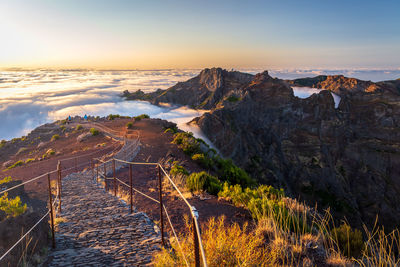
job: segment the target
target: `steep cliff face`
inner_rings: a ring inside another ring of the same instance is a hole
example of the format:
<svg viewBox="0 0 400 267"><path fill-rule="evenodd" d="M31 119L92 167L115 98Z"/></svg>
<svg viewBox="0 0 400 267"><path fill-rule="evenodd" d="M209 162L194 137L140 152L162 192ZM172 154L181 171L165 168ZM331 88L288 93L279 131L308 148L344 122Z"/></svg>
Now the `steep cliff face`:
<svg viewBox="0 0 400 267"><path fill-rule="evenodd" d="M227 71L220 68L203 69L199 75L185 82L180 82L166 90L160 90L150 93L145 93L140 90L131 93L127 90L123 92L122 96L129 100L146 100L158 105L160 102L182 105L188 105L194 108L201 109L209 109L214 108L221 102L223 98L231 92L239 89L248 84L252 80L254 76L250 74L233 71Z"/></svg>
<svg viewBox="0 0 400 267"><path fill-rule="evenodd" d="M236 96L237 101L228 101L227 97L213 110L197 119L198 125L222 153L243 167L255 178L261 182L283 187L294 197L299 197L311 204L317 202L320 208L331 206L339 217L344 214L354 225L361 226L362 222L372 225L377 213L381 221L388 229L400 225L400 148L400 97L395 91L397 84L393 84L391 89L368 82L346 81L342 77L323 78L319 77L315 87L327 88L342 96L339 108L335 109L332 95L326 89L306 99L300 99L294 96L289 83L271 77L265 72L255 76L248 85L230 92ZM312 86L311 81L291 82L296 85Z"/></svg>
<svg viewBox="0 0 400 267"><path fill-rule="evenodd" d="M160 102L165 102L191 106L196 108L209 109L214 108L221 101L223 97L231 91L242 87L247 84L253 79L253 75L234 71L229 72L220 68L203 69L199 75L185 82L181 82L170 88L155 98L153 102L157 104Z"/></svg>

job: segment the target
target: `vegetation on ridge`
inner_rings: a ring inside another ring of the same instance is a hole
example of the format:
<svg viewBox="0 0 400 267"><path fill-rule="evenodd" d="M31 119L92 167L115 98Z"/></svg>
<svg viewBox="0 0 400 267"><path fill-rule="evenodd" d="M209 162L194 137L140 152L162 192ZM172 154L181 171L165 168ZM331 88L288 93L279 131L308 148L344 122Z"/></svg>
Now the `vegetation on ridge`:
<svg viewBox="0 0 400 267"><path fill-rule="evenodd" d="M347 222L342 222L340 226L336 226L329 209L325 211L322 215L294 199L286 197L284 191L267 185L260 185L256 187L254 182L245 171L238 167L230 159L223 159L210 151L209 146L189 133L175 131L171 128L164 131L174 133L174 138L173 142L202 167L209 171L190 173L183 167L174 162L171 171L171 175L180 175L185 177L185 187L193 192L206 191L231 201L235 206L247 208L255 220L255 229L249 230L245 224L242 228L235 224L227 226L223 218L211 218L209 222L202 226L202 239L209 266L245 266L249 265L264 266L311 266L320 265L347 266L355 264L362 266L395 266L400 263L399 251L400 245L400 235L398 229L386 235L383 228L376 228L370 232L365 227L364 236L368 238L364 239L361 231L350 227ZM156 256L154 262L155 266L176 265L185 265L184 258L175 240L171 240L172 250L164 249ZM188 258L189 264L193 264L194 260L191 226L187 224L187 230L179 238L183 246L184 254ZM255 257L249 258L243 256L249 254Z"/></svg>

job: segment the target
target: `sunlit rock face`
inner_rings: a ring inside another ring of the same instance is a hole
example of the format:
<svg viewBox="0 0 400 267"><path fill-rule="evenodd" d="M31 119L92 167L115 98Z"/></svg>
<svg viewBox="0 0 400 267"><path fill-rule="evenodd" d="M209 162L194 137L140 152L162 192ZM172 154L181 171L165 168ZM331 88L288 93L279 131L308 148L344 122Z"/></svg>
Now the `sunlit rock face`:
<svg viewBox="0 0 400 267"><path fill-rule="evenodd" d="M313 83L295 83L274 79L265 72L255 76L251 82L240 90L235 91L236 101L225 100L215 109L196 120L200 127L223 155L233 158L236 163L243 167L260 182L285 188L289 195L300 198L312 204L318 203L319 208L333 207L337 217L346 216L353 225L360 226L362 222L372 225L378 213L380 222L389 229L400 225L400 155L400 98L395 81L380 83L346 81L342 78L329 78ZM323 90L306 98L296 97L291 86L302 86L314 87L320 86L330 90ZM336 109L332 91L342 97Z"/></svg>
<svg viewBox="0 0 400 267"><path fill-rule="evenodd" d="M187 105L197 108L208 109L214 108L230 91L238 89L246 85L253 79L253 75L236 71L229 71L219 68L203 69L199 75L185 82L180 82L168 89L153 100L155 103L164 102Z"/></svg>

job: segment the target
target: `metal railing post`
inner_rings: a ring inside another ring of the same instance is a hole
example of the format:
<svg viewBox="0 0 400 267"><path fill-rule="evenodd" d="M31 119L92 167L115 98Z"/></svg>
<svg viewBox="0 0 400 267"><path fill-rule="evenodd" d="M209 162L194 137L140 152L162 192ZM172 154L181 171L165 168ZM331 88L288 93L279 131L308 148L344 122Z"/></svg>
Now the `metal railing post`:
<svg viewBox="0 0 400 267"><path fill-rule="evenodd" d="M104 161L103 165L104 163L104 178L105 186L105 190L108 191L107 181L106 176L107 178L106 173L106 164Z"/></svg>
<svg viewBox="0 0 400 267"><path fill-rule="evenodd" d="M162 192L162 179L161 174L160 165L157 165L158 172L159 188L159 193L160 211L160 215L161 233L162 245L165 246L164 235L164 226L163 213L163 209Z"/></svg>
<svg viewBox="0 0 400 267"><path fill-rule="evenodd" d="M62 204L61 198L62 188L61 171L61 163L59 160L57 166L58 182L58 190L59 206L59 212L61 212L61 202Z"/></svg>
<svg viewBox="0 0 400 267"><path fill-rule="evenodd" d="M52 201L51 184L50 177L50 173L48 173L47 178L48 178L48 182L49 198L50 217L51 221L52 239L52 247L55 248L55 239L54 222L53 205Z"/></svg>
<svg viewBox="0 0 400 267"><path fill-rule="evenodd" d="M112 161L113 175L113 180L114 192L114 196L118 195L117 194L116 181L116 176L115 165L115 161L114 157Z"/></svg>
<svg viewBox="0 0 400 267"><path fill-rule="evenodd" d="M193 232L194 246L195 264L196 267L200 267L200 258L199 243L197 230L195 222L195 219L194 216L192 220L193 224Z"/></svg>
<svg viewBox="0 0 400 267"><path fill-rule="evenodd" d="M133 179L132 166L133 165L129 164L129 169L130 185L130 213L133 213Z"/></svg>
<svg viewBox="0 0 400 267"><path fill-rule="evenodd" d="M90 160L91 165L92 175L92 179L94 179L94 166L93 159Z"/></svg>

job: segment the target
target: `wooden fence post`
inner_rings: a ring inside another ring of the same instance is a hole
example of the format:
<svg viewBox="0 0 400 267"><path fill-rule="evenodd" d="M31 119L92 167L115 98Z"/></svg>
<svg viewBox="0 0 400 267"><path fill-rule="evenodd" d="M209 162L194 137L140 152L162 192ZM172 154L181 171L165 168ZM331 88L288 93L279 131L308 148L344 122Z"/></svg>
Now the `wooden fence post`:
<svg viewBox="0 0 400 267"><path fill-rule="evenodd" d="M129 164L129 169L130 185L130 213L133 213L133 177L132 168L132 164Z"/></svg>
<svg viewBox="0 0 400 267"><path fill-rule="evenodd" d="M53 205L52 200L51 184L50 177L50 173L48 173L47 178L48 176L48 181L49 199L50 217L51 221L52 239L52 247L55 248L55 238L54 221Z"/></svg>
<svg viewBox="0 0 400 267"><path fill-rule="evenodd" d="M160 217L161 231L162 245L165 246L164 235L164 226L163 213L163 209L162 192L162 179L161 174L160 165L158 165L158 172L159 188L159 192L160 210Z"/></svg>

